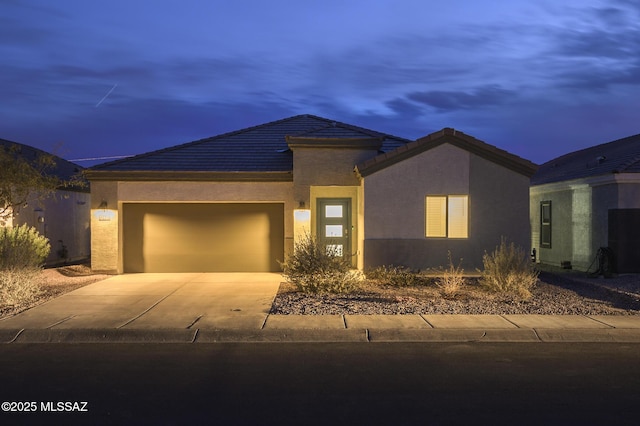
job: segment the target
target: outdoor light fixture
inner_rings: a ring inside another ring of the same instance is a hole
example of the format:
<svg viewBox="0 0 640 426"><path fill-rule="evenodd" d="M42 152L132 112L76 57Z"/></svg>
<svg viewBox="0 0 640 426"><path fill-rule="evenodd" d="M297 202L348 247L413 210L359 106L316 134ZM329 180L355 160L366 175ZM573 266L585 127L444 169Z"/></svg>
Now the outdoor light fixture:
<svg viewBox="0 0 640 426"><path fill-rule="evenodd" d="M305 209L305 201L299 201L299 204L298 209Z"/></svg>
<svg viewBox="0 0 640 426"><path fill-rule="evenodd" d="M108 210L108 205L106 200L103 200L98 207L98 208L95 214L96 214L98 221L111 221L114 216L114 212L110 210Z"/></svg>

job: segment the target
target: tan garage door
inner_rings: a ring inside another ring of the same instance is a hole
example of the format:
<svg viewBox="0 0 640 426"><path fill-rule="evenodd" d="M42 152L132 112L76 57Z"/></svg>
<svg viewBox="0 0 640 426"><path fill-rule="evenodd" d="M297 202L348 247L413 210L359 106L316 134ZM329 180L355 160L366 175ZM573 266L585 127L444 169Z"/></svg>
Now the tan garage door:
<svg viewBox="0 0 640 426"><path fill-rule="evenodd" d="M283 260L284 244L284 209L282 203L235 203L231 204L209 203L131 203L123 205L124 272L267 272L280 270L277 260Z"/></svg>

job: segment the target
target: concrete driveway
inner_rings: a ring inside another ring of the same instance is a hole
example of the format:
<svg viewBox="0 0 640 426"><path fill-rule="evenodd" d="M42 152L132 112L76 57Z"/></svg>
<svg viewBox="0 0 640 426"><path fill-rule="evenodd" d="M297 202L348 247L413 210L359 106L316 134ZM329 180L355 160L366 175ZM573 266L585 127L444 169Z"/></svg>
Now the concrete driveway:
<svg viewBox="0 0 640 426"><path fill-rule="evenodd" d="M0 321L0 329L85 329L89 328L142 329L185 329L189 328L208 329L262 329L282 278L279 273L158 273L118 275L73 291L15 316Z"/></svg>

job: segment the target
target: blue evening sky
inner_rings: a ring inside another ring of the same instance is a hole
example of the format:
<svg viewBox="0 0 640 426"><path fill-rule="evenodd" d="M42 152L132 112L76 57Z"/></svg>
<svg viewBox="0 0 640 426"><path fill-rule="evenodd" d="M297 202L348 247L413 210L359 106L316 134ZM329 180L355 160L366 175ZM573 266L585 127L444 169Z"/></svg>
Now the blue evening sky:
<svg viewBox="0 0 640 426"><path fill-rule="evenodd" d="M32 145L71 160L137 154L299 114L309 113L413 139L450 126L539 164L570 151L640 133L640 2L636 0L320 0L91 0L0 0L0 138Z"/></svg>

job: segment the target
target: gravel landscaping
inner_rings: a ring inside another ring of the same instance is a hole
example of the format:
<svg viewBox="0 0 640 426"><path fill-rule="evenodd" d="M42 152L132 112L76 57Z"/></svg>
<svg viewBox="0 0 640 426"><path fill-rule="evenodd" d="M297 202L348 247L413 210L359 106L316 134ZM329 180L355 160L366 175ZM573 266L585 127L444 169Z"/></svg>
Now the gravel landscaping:
<svg viewBox="0 0 640 426"><path fill-rule="evenodd" d="M27 305L19 306L6 306L0 300L0 318L15 314L43 303L51 299L89 284L110 277L107 275L93 274L88 265L71 265L55 268L50 268L42 270L41 279L41 284L42 292L35 301Z"/></svg>
<svg viewBox="0 0 640 426"><path fill-rule="evenodd" d="M567 314L590 315L640 315L640 275L625 275L609 279L588 277L583 273L554 270L541 272L539 282L533 290L533 296L528 300L488 293L479 287L473 277L455 297L445 298L434 284L410 287L396 287L365 283L360 291L342 295L332 294L316 295L299 293L291 284L282 283L271 308L270 314L295 314L316 315L339 314ZM9 307L0 305L0 318L11 315L88 284L105 279L109 275L95 275L87 265L74 265L47 269L42 272L42 285L43 291L38 300L27 306Z"/></svg>
<svg viewBox="0 0 640 426"><path fill-rule="evenodd" d="M487 293L477 285L477 279L471 278L455 297L445 298L437 287L431 284L411 287L394 287L365 282L361 291L349 294L329 294L317 295L300 293L290 284L282 283L272 306L271 314L294 314L317 315L343 314L545 314L604 315L640 315L640 275L631 275L608 279L600 278L587 278L585 273L563 273L541 272L540 279L532 292L532 297L527 300L501 295Z"/></svg>

